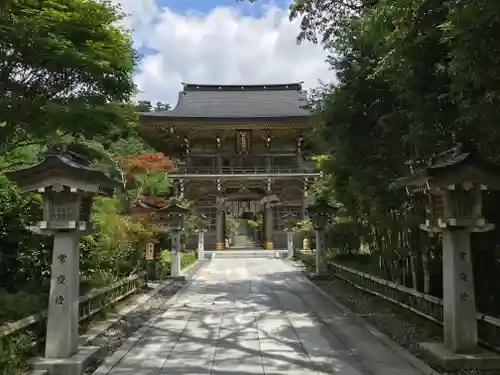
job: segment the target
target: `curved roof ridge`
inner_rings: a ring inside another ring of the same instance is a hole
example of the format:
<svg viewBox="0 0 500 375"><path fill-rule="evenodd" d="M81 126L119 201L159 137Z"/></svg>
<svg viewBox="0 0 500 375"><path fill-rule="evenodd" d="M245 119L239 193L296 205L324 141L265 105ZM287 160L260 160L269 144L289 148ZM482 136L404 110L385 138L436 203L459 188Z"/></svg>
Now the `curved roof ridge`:
<svg viewBox="0 0 500 375"><path fill-rule="evenodd" d="M252 119L263 118L286 118L299 117L304 118L312 115L305 107L307 100L306 92L302 88L302 83L259 85L200 85L183 83L184 89L179 94L177 105L172 110L155 112L141 113L140 117L199 118L226 118Z"/></svg>
<svg viewBox="0 0 500 375"><path fill-rule="evenodd" d="M188 83L182 82L183 87L184 91L252 91L268 91L277 90L281 91L288 90L294 90L301 91L303 83L301 80L300 82L283 83L273 84L229 84L225 85L221 84L200 84Z"/></svg>

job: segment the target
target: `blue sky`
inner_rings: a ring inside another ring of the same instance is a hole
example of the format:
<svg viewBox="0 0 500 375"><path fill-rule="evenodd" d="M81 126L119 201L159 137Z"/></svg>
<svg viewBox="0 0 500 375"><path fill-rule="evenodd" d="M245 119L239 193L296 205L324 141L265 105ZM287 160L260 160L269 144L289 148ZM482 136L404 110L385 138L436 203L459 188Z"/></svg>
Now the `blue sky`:
<svg viewBox="0 0 500 375"><path fill-rule="evenodd" d="M296 82L303 81L306 89L316 87L322 82L331 82L335 78L325 61L327 54L321 46L305 43L297 46L296 37L300 30L300 20L289 21L289 0L260 0L254 4L232 0L111 0L120 4L129 17L124 21L124 26L133 31L134 42L142 57L137 67L134 79L140 91L137 99L166 102L175 106L183 82L205 84L267 84Z"/></svg>
<svg viewBox="0 0 500 375"><path fill-rule="evenodd" d="M211 10L217 7L224 6L237 8L243 13L247 15L259 16L263 14L262 5L266 5L273 4L281 8L287 8L291 2L290 0L276 0L272 1L268 0L259 0L255 3L251 3L247 0L243 1L231 0L157 0L157 4L161 7L167 7L176 12L183 13L191 11L194 11L202 13L207 13Z"/></svg>
<svg viewBox="0 0 500 375"><path fill-rule="evenodd" d="M239 1L241 0L154 0L159 9L163 9L167 8L173 12L181 14L207 14L215 9L222 7L231 8L245 16L250 16L256 18L262 17L268 7L273 6L283 9L288 9L293 0L258 0L254 2L251 2L247 0ZM147 45L138 45L137 47L138 53L142 56L146 55L151 52ZM137 1L144 1L142 0L134 0Z"/></svg>

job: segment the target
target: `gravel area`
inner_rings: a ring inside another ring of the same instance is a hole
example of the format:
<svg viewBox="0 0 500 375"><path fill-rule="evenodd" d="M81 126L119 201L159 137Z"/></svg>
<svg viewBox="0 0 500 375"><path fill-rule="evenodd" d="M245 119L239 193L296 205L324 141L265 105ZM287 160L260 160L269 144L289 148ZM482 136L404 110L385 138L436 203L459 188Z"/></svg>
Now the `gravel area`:
<svg viewBox="0 0 500 375"><path fill-rule="evenodd" d="M500 370L462 370L446 372L435 363L430 362L421 356L416 345L420 342L442 341L442 327L383 299L357 289L351 285L333 276L325 280L312 280L325 291L362 318L412 353L423 360L434 369L444 374L461 375L500 375Z"/></svg>

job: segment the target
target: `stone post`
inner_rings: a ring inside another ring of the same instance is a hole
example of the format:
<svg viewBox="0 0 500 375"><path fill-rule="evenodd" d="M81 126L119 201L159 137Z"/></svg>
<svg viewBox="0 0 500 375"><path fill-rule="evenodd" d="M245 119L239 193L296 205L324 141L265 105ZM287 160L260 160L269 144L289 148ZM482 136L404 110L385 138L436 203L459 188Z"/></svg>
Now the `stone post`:
<svg viewBox="0 0 500 375"><path fill-rule="evenodd" d="M225 243L224 222L224 212L221 206L217 208L216 217L216 250L223 250L225 247Z"/></svg>
<svg viewBox="0 0 500 375"><path fill-rule="evenodd" d="M181 276L181 231L177 229L172 230L172 250L171 273L171 277L177 277Z"/></svg>
<svg viewBox="0 0 500 375"><path fill-rule="evenodd" d="M45 353L45 357L50 358L68 358L77 352L79 335L78 330L79 306L79 245L80 235L76 232L55 232L52 260L49 307L48 308L47 332Z"/></svg>
<svg viewBox="0 0 500 375"><path fill-rule="evenodd" d="M470 243L470 232L465 229L446 229L442 231L443 244L443 308L444 330L444 346L453 352L458 353L467 353L474 352L477 347L477 326L473 274Z"/></svg>
<svg viewBox="0 0 500 375"><path fill-rule="evenodd" d="M287 242L287 246L288 258L291 259L294 257L294 244L293 235L294 233L290 231L288 231L286 232Z"/></svg>
<svg viewBox="0 0 500 375"><path fill-rule="evenodd" d="M266 249L271 250L274 248L273 237L273 210L270 204L268 203L265 208L265 231L266 245Z"/></svg>
<svg viewBox="0 0 500 375"><path fill-rule="evenodd" d="M33 358L28 361L33 370L40 370L49 375L80 375L98 354L100 346L88 346L78 347L79 339L78 325L79 317L79 242L81 236L93 233L95 229L91 220L93 198L97 195L110 196L120 183L111 179L99 171L91 169L86 158L71 151L63 144L55 144L47 152L43 161L29 168L6 173L7 178L16 183L22 191L42 193L43 202L43 219L30 229L40 234L54 235L51 272L51 278L48 307L45 349L45 356L41 358Z"/></svg>
<svg viewBox="0 0 500 375"><path fill-rule="evenodd" d="M316 273L324 273L326 270L325 253L324 230L316 230Z"/></svg>
<svg viewBox="0 0 500 375"><path fill-rule="evenodd" d="M199 230L198 233L198 243L197 256L198 260L203 260L204 258L204 230Z"/></svg>

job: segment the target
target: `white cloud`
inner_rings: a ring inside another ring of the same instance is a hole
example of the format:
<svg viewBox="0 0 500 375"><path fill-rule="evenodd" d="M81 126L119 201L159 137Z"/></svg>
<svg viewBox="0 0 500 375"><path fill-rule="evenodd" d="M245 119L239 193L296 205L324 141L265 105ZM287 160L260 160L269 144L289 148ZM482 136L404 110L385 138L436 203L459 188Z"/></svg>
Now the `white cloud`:
<svg viewBox="0 0 500 375"><path fill-rule="evenodd" d="M296 40L299 30L299 22L288 22L288 10L269 5L264 9L260 18L242 15L235 8L217 7L207 14L188 13L184 14L175 13L167 8L159 8L154 0L120 0L123 10L130 15L126 22L126 26L134 30L134 38L137 48L147 48L147 53L140 61L135 79L141 91L138 98L154 101L163 101L175 105L177 100L177 95L181 88L181 82L207 84L242 84L277 83L303 81L306 88L318 86L318 80L329 82L335 78L325 62L326 53L321 46L308 43L297 45Z"/></svg>

